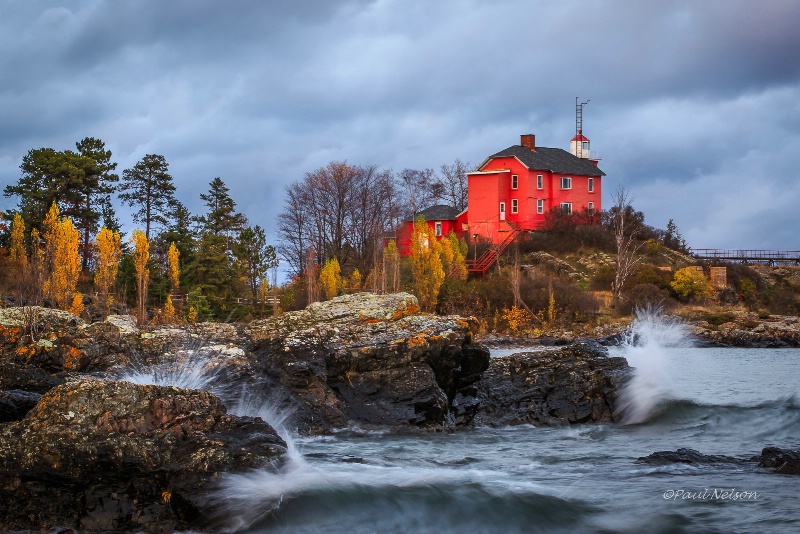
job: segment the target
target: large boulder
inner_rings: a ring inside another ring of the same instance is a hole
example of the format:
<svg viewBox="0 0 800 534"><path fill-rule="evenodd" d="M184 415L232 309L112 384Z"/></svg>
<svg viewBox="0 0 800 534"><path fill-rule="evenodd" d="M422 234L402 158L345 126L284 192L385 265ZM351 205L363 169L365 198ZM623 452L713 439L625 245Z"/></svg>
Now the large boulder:
<svg viewBox="0 0 800 534"><path fill-rule="evenodd" d="M477 397L480 403L479 411L475 419L476 424L499 426L524 424L545 425L560 425L589 422L613 421L618 392L630 375L631 370L624 358L609 357L605 349L594 342L578 342L568 347L515 354L492 359L488 369L477 384Z"/></svg>
<svg viewBox="0 0 800 534"><path fill-rule="evenodd" d="M443 317L420 313L416 297L406 293L383 295L360 293L313 304L304 310L253 323L249 326L254 343L252 351L272 389L284 391L295 400L295 422L302 431L320 432L350 424L362 425L439 427L448 423L466 424L474 414L474 384L489 364L489 352L473 342L474 320L453 316Z"/></svg>
<svg viewBox="0 0 800 534"><path fill-rule="evenodd" d="M216 397L203 391L95 380L83 380L56 387L43 396L33 410L21 421L0 426L0 530L26 529L45 530L57 525L89 531L129 530L159 532L204 525L211 519L204 501L219 473L262 467L281 460L286 445L270 426L259 419L231 416Z"/></svg>

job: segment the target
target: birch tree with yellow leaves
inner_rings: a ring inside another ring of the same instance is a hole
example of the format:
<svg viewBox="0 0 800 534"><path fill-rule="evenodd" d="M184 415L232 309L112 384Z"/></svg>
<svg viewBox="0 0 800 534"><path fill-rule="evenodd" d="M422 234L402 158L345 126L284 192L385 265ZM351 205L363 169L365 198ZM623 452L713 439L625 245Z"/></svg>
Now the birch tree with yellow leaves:
<svg viewBox="0 0 800 534"><path fill-rule="evenodd" d="M133 232L131 239L131 243L134 247L133 257L137 286L137 315L139 320L139 324L144 324L147 320L145 304L146 305L150 270L146 267L149 260L149 242L144 232L138 229Z"/></svg>
<svg viewBox="0 0 800 534"><path fill-rule="evenodd" d="M71 218L60 218L58 206L53 203L43 223L45 277L43 290L45 298L51 300L58 308L67 310L74 306L76 289L80 271L80 257L79 252L80 234L73 224Z"/></svg>
<svg viewBox="0 0 800 534"><path fill-rule="evenodd" d="M176 312L172 300L172 293L178 292L179 284L179 278L180 274L179 265L179 260L180 254L175 242L172 242L168 250L167 257L167 274L170 282L171 290L167 297L164 308L164 315L163 319L165 323L170 323L174 321L176 316Z"/></svg>
<svg viewBox="0 0 800 534"><path fill-rule="evenodd" d="M110 292L116 282L120 261L122 256L121 245L121 238L118 232L103 227L98 234L95 240L95 245L97 253L95 273L94 281L99 300L106 310L113 304L113 297Z"/></svg>
<svg viewBox="0 0 800 534"><path fill-rule="evenodd" d="M440 245L435 236L434 231L425 221L424 217L420 216L415 222L412 237L412 270L414 293L417 297L421 308L426 311L434 311L437 304L439 291L445 278L440 251Z"/></svg>

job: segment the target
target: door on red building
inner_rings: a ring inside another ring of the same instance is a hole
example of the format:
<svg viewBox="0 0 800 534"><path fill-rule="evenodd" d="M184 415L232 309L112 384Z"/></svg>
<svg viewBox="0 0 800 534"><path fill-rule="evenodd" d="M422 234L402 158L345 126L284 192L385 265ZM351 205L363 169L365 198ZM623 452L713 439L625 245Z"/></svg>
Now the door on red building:
<svg viewBox="0 0 800 534"><path fill-rule="evenodd" d="M506 209L506 203L504 202L500 202L499 213L499 218L501 221L505 221Z"/></svg>

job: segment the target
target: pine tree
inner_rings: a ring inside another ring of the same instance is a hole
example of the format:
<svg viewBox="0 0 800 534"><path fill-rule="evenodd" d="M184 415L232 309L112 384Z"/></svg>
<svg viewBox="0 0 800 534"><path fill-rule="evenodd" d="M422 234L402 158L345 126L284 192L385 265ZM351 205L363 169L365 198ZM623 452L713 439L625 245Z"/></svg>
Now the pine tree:
<svg viewBox="0 0 800 534"><path fill-rule="evenodd" d="M244 229L247 223L246 217L236 211L236 204L229 194L229 189L220 178L216 177L209 184L210 188L208 193L199 195L208 209L207 214L195 218L204 232L209 232L215 235L224 237L227 250L232 250L233 246L232 240Z"/></svg>
<svg viewBox="0 0 800 534"><path fill-rule="evenodd" d="M138 229L132 233L131 242L134 247L133 258L137 284L137 311L140 324L144 324L147 318L145 309L147 297L149 278L149 270L147 266L149 259L149 243L145 233Z"/></svg>
<svg viewBox="0 0 800 534"><path fill-rule="evenodd" d="M78 227L83 231L82 252L82 268L84 272L88 271L89 260L91 256L91 236L97 229L101 217L104 224L116 225L115 229L119 232L119 225L109 198L115 189L114 184L119 181L119 176L113 172L118 164L111 161L112 152L106 149L103 140L87 137L75 144L84 167L84 178L80 192L83 199L84 217Z"/></svg>
<svg viewBox="0 0 800 534"><path fill-rule="evenodd" d="M274 246L267 245L265 231L259 226L245 228L241 231L235 251L238 264L246 281L255 304L259 298L259 284L261 280L265 280L269 270L279 264Z"/></svg>
<svg viewBox="0 0 800 534"><path fill-rule="evenodd" d="M149 153L132 168L124 170L121 184L118 189L123 192L118 197L130 206L139 209L133 215L134 222L146 225L144 235L149 242L151 228L156 225L167 227L170 219L169 215L176 202L174 195L175 189L172 176L168 172L168 164L163 156Z"/></svg>
<svg viewBox="0 0 800 534"><path fill-rule="evenodd" d="M420 216L415 222L412 237L412 275L414 282L414 292L418 299L421 308L427 311L435 310L438 298L438 294L445 277L440 254L440 247L433 230L425 221L424 217Z"/></svg>

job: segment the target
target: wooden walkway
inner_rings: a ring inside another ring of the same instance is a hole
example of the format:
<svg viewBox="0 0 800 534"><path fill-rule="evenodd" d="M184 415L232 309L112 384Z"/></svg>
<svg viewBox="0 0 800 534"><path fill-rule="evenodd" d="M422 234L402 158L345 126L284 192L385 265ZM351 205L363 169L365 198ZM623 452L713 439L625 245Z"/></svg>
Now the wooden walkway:
<svg viewBox="0 0 800 534"><path fill-rule="evenodd" d="M744 263L776 265L781 264L787 264L800 265L800 251L768 250L742 250L720 249L691 249L690 253L694 257L700 260Z"/></svg>

